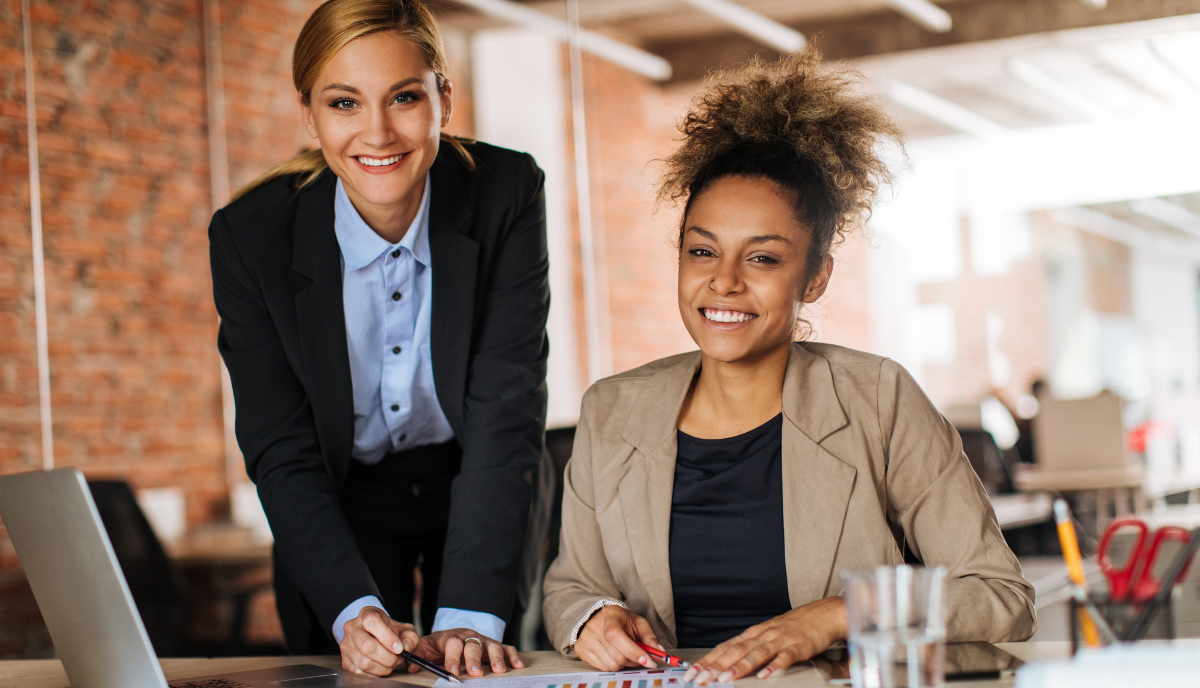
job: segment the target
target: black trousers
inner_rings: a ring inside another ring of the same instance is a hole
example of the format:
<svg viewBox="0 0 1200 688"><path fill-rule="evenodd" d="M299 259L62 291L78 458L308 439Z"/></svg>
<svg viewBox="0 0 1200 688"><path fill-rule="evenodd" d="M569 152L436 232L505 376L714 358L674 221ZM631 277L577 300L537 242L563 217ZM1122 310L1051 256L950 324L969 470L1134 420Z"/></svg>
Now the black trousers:
<svg viewBox="0 0 1200 688"><path fill-rule="evenodd" d="M390 617L408 623L414 622L415 570L420 570L423 587L419 606L423 630L428 633L435 616L450 509L452 481L460 470L462 450L455 440L443 444L426 446L390 455L372 466L352 461L340 495L341 507ZM338 654L338 649L330 637L330 629L322 628L314 612L275 558L275 584L278 609L289 651L295 654Z"/></svg>

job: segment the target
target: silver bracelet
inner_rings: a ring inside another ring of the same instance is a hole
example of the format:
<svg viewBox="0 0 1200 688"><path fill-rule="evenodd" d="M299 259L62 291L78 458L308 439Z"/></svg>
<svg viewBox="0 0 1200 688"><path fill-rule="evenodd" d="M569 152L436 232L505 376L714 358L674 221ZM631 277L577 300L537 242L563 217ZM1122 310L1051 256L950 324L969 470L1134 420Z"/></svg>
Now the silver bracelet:
<svg viewBox="0 0 1200 688"><path fill-rule="evenodd" d="M573 648L577 641L579 635L583 628L593 615L600 610L606 607L613 606L618 606L627 610L628 608L625 604L620 601L609 598L603 598L594 603L591 607L588 608L573 628L569 640L569 647Z"/></svg>

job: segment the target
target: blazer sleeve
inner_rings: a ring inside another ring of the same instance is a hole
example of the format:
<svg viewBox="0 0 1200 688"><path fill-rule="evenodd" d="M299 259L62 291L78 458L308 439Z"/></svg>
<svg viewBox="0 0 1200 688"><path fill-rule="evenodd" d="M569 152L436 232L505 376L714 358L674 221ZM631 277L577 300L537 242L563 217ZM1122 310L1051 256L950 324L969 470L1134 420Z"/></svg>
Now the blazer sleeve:
<svg viewBox="0 0 1200 688"><path fill-rule="evenodd" d="M458 438L463 450L462 467L453 484L450 518L438 606L490 613L504 620L512 616L531 496L529 476L543 452L547 402L546 367L548 352L546 329L550 294L543 175L529 156L521 156L526 168L517 172L516 194L519 199L504 235L488 259L492 264L474 331L464 399L463 429Z"/></svg>
<svg viewBox="0 0 1200 688"><path fill-rule="evenodd" d="M221 319L217 345L229 371L237 408L236 432L250 479L255 483L275 539L275 551L290 577L307 599L328 635L339 612L352 601L367 595L380 595L339 506L338 491L323 459L308 394L289 362L256 278L240 256L224 211L217 211L209 227L210 255L215 304Z"/></svg>
<svg viewBox="0 0 1200 688"><path fill-rule="evenodd" d="M878 391L880 427L887 453L886 486L889 521L900 526L910 549L926 565L947 567L947 640L1003 642L1028 639L1037 629L1033 588L1022 576L1020 565L1003 538L988 497L964 454L959 434L937 410L908 373L894 361L883 360Z"/></svg>
<svg viewBox="0 0 1200 688"><path fill-rule="evenodd" d="M596 517L590 437L592 431L590 394L585 394L571 458L565 470L559 552L546 573L544 584L543 618L550 640L565 656L574 657L570 644L571 632L587 610L599 600L608 598L624 602L624 597L610 569L603 545L600 526Z"/></svg>

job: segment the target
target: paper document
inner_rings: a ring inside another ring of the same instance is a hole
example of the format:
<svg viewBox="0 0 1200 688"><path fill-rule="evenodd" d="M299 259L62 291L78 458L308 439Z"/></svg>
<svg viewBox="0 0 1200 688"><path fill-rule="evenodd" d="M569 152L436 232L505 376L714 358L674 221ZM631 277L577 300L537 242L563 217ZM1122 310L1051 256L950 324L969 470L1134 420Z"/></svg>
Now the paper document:
<svg viewBox="0 0 1200 688"><path fill-rule="evenodd" d="M651 670L642 669L617 672L587 672L516 676L496 676L476 678L462 677L464 683L457 685L441 678L434 684L435 688L462 688L463 684L485 683L487 688L682 688L686 685L682 680L685 670L668 668ZM732 688L733 684L712 682L707 685L717 688Z"/></svg>

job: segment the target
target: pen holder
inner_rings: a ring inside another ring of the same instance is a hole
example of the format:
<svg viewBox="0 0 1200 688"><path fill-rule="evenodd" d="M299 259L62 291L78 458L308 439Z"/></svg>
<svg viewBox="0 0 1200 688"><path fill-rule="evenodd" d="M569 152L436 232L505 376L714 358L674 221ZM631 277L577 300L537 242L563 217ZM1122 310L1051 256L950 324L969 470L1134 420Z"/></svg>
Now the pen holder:
<svg viewBox="0 0 1200 688"><path fill-rule="evenodd" d="M1107 595L1096 593L1088 596L1093 606L1103 617L1118 638L1123 641L1154 639L1174 640L1175 630L1173 606L1173 595L1161 604L1156 605L1152 602L1137 602L1130 600L1111 600ZM1069 615L1072 656L1079 647L1085 646L1078 610L1083 606L1073 598L1069 598ZM1135 624L1148 605L1157 607L1152 610L1143 631L1137 639L1129 636Z"/></svg>

